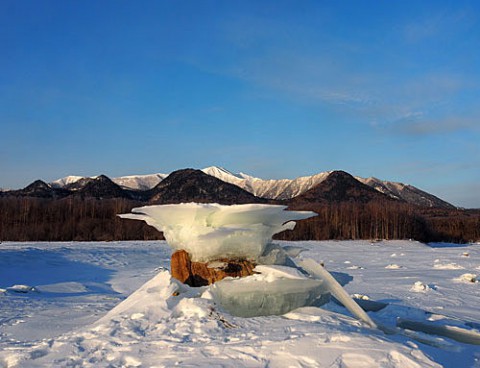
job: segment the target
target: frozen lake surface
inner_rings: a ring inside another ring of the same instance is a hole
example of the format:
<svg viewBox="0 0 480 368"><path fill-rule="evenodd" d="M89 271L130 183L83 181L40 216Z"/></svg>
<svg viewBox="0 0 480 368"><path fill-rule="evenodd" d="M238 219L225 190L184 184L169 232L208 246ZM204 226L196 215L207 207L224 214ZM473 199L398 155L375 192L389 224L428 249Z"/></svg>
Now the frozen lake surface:
<svg viewBox="0 0 480 368"><path fill-rule="evenodd" d="M332 301L321 308L301 308L281 316L247 318L233 317L214 304L212 300L200 297L190 290L174 297L168 271L171 249L163 242L74 242L70 243L0 243L0 367L168 367L175 366L226 367L231 366L266 367L480 367L480 345L465 344L449 338L416 332L387 335L353 319L345 309ZM387 304L385 308L368 314L377 322L394 328L398 318L439 326L451 326L474 332L480 330L480 283L476 280L480 272L480 245L424 244L412 241L326 241L322 242L277 242L283 246L292 245L304 247L303 256L324 263L326 268L346 283L345 288L349 294Z"/></svg>

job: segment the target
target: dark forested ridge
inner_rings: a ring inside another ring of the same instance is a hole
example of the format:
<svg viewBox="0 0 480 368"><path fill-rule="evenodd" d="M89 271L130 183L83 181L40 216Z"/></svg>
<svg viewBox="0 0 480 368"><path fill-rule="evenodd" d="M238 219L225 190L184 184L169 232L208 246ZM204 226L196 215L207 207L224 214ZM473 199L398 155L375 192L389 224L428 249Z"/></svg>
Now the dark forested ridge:
<svg viewBox="0 0 480 368"><path fill-rule="evenodd" d="M144 205L189 202L215 202L224 204L243 203L273 203L286 205L293 210L311 210L318 213L317 217L298 222L294 230L278 234L277 239L294 240L358 239L415 239L421 241L467 242L480 240L480 210L466 210L451 208L428 208L393 199L359 182L348 173L335 172L324 181L303 194L288 201L275 201L259 198L234 185L226 183L197 170L186 169L173 173L150 191L136 191L123 189L105 176L89 179L72 188L54 188L38 180L22 190L0 193L0 241L81 241L139 240L162 239L161 233L139 221L120 219L115 215L129 212L132 208Z"/></svg>
<svg viewBox="0 0 480 368"><path fill-rule="evenodd" d="M189 169L175 171L167 177L151 190L147 191L150 204L172 204L186 202L211 203L228 204L267 203L267 200L259 198L239 187L206 174L199 170Z"/></svg>
<svg viewBox="0 0 480 368"><path fill-rule="evenodd" d="M390 201L395 202L402 201L388 196L360 182L351 175L343 171L334 171L323 181L317 185L296 197L288 201L295 206L307 206L311 204L344 203L344 202L365 203L384 201Z"/></svg>

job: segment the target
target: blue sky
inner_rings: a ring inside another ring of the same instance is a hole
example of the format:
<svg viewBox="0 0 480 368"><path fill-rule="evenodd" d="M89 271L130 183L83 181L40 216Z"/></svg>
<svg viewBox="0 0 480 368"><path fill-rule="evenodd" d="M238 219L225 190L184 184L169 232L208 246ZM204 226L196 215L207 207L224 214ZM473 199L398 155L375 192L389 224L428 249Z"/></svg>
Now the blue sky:
<svg viewBox="0 0 480 368"><path fill-rule="evenodd" d="M180 168L216 165L265 178L292 178L338 168L359 176L410 183L462 207L480 207L480 4L476 1L31 1L3 0L0 6L0 188L21 188L38 178L49 181L68 175L98 175L117 176L171 171Z"/></svg>

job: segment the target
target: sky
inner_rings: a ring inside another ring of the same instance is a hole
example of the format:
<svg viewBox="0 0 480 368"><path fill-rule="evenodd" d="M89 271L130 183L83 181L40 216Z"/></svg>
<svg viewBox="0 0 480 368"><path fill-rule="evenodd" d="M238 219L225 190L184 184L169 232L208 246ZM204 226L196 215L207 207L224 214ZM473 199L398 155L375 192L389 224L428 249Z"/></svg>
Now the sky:
<svg viewBox="0 0 480 368"><path fill-rule="evenodd" d="M409 183L461 207L480 208L480 2L476 1L133 1L27 1L3 0L0 4L0 188L22 188L37 179L50 181L69 175L91 176L105 174L111 177L168 172L183 168L201 168L214 165L263 178L293 178L330 170L345 170L353 175Z"/></svg>

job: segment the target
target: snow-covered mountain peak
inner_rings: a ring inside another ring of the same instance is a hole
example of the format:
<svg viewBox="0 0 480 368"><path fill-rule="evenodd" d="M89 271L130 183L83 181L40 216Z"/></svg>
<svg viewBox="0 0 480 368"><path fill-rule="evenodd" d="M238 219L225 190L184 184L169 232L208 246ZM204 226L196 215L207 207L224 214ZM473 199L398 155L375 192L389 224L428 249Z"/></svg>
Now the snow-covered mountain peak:
<svg viewBox="0 0 480 368"><path fill-rule="evenodd" d="M126 189L141 190L146 190L150 189L154 187L161 181L170 174L159 173L154 174L140 175L134 175L118 177L111 179L114 183ZM61 178L56 180L50 183L51 186L57 188L63 188L88 179L96 179L100 177L98 176L85 177L79 176L72 176L74 175Z"/></svg>
<svg viewBox="0 0 480 368"><path fill-rule="evenodd" d="M51 186L54 187L58 188L62 188L70 184L72 184L82 179L84 179L84 177L80 176L75 176L71 175L73 176L67 176L63 178L58 179L50 183Z"/></svg>
<svg viewBox="0 0 480 368"><path fill-rule="evenodd" d="M366 182L375 183L379 183L383 182L379 179L375 177L372 176L367 178L361 178Z"/></svg>
<svg viewBox="0 0 480 368"><path fill-rule="evenodd" d="M359 181L373 188L382 193L394 198L403 200L407 202L428 207L435 207L452 208L454 207L450 204L433 195L423 191L411 185L398 182L385 181L374 177L364 178L354 177Z"/></svg>
<svg viewBox="0 0 480 368"><path fill-rule="evenodd" d="M204 169L200 170L209 175L214 176L218 178L225 177L234 177L238 179L243 179L241 175L242 174L236 174L222 167L214 166L209 166L211 167L202 168Z"/></svg>
<svg viewBox="0 0 480 368"><path fill-rule="evenodd" d="M257 178L252 176L242 172L241 171L238 175L243 179L259 179Z"/></svg>
<svg viewBox="0 0 480 368"><path fill-rule="evenodd" d="M201 170L207 174L214 176L221 180L238 186L250 192L259 197L273 199L290 199L302 193L326 179L331 172L324 172L309 176L301 177L294 179L263 179L243 173L237 174L233 174L228 170L214 167Z"/></svg>
<svg viewBox="0 0 480 368"><path fill-rule="evenodd" d="M154 187L169 175L164 173L155 173L157 174L143 175L134 175L118 177L111 180L120 186L128 189L141 190L146 190L150 189Z"/></svg>

